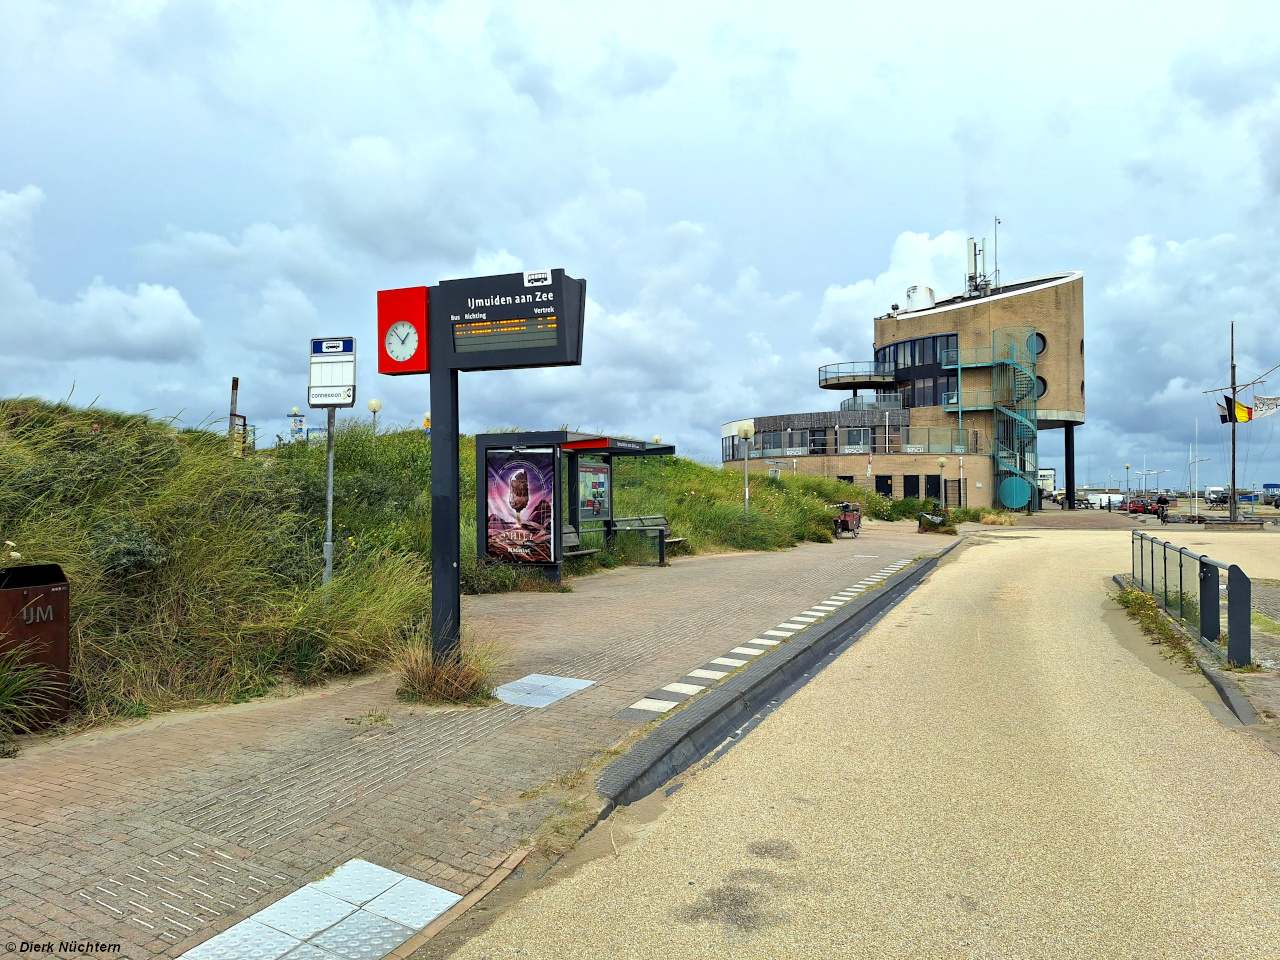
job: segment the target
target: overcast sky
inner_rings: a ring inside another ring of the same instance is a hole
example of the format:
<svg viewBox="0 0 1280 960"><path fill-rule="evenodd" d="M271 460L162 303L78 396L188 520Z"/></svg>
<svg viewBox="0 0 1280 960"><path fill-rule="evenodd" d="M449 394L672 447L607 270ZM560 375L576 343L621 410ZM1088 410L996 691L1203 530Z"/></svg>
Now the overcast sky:
<svg viewBox="0 0 1280 960"><path fill-rule="evenodd" d="M388 421L417 422L429 404L427 380L376 375L375 291L453 277L557 266L589 282L583 367L461 375L462 429L578 427L674 441L682 453L717 461L720 423L744 416L833 409L841 397L815 387L820 363L871 358L871 320L918 282L948 294L962 287L964 238L989 236L997 214L1004 279L1075 269L1085 271L1088 423L1076 433L1081 482L1144 463L1181 483L1197 417L1205 483L1222 482L1225 431L1204 391L1227 382L1227 327L1234 317L1242 381L1279 362L1280 5L1273 3L880 4L417 2L402 0L0 2L0 394L72 399L184 418L224 417L231 376L241 377L240 409L269 436L282 431L289 407L304 404L308 337L355 334L360 344L359 398L380 397ZM1242 482L1280 482L1279 415L1242 428ZM1045 464L1061 466L1061 431L1041 435ZM1262 392L1280 395L1280 374Z"/></svg>

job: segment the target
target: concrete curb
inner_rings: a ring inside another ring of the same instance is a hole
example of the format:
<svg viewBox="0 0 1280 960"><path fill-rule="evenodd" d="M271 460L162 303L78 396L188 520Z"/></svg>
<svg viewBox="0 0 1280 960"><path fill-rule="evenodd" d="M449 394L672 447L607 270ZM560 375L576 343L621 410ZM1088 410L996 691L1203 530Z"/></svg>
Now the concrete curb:
<svg viewBox="0 0 1280 960"><path fill-rule="evenodd" d="M829 619L807 629L786 644L755 660L699 697L686 708L670 716L625 755L610 763L596 780L597 793L607 801L601 817L607 817L613 807L640 800L705 757L777 699L805 684L822 660L903 599L938 563L940 559L963 542L959 539L934 556L923 559L885 581L883 586L859 597Z"/></svg>
<svg viewBox="0 0 1280 960"><path fill-rule="evenodd" d="M1235 680L1212 665L1202 655L1195 659L1201 672L1215 689L1223 703L1243 725L1248 726L1258 723L1259 719L1252 705ZM1201 637L1195 636L1198 645L1212 657L1215 663L1223 661L1222 651L1214 649ZM1122 574L1115 574L1112 580L1122 589L1129 589L1130 585Z"/></svg>

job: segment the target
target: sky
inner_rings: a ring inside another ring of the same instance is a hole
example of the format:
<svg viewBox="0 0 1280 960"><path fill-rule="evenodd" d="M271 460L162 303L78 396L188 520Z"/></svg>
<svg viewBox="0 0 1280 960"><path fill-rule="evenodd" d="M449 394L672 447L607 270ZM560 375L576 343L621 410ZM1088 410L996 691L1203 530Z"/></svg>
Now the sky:
<svg viewBox="0 0 1280 960"><path fill-rule="evenodd" d="M571 428L666 439L688 456L718 462L720 423L743 417L834 409L841 395L817 389L818 365L871 358L872 319L921 282L945 295L962 289L964 239L989 237L997 215L1002 278L1084 270L1088 422L1076 431L1079 482L1122 477L1124 464L1169 472L1160 483L1182 486L1198 419L1202 484L1221 483L1229 460L1210 390L1228 383L1228 327L1234 319L1241 382L1280 364L1280 237L1280 6L1273 2L1009 4L588 3L382 0L140 0L0 3L0 336L0 396L30 395L204 422L225 418L232 376L240 377L240 408L269 443L305 398L309 338L355 335L360 356L355 417L377 396L383 423L417 424L429 406L427 379L376 374L376 290L553 266L589 282L582 367L461 374L462 430ZM1279 415L1241 427L1241 484L1280 482ZM1062 432L1041 434L1042 465L1061 467ZM1280 396L1280 370L1259 392Z"/></svg>

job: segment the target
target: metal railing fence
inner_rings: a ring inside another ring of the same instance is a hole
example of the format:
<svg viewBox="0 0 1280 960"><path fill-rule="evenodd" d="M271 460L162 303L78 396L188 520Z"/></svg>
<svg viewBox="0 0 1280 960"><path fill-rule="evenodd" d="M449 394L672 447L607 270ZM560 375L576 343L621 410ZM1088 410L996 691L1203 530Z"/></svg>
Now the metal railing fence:
<svg viewBox="0 0 1280 960"><path fill-rule="evenodd" d="M1132 582L1142 591L1149 594L1164 610L1184 624L1212 651L1221 656L1222 618L1225 605L1227 646L1225 660L1238 665L1252 663L1251 580L1237 565L1222 562L1134 530L1131 536ZM1223 591L1219 570L1227 572L1227 582Z"/></svg>

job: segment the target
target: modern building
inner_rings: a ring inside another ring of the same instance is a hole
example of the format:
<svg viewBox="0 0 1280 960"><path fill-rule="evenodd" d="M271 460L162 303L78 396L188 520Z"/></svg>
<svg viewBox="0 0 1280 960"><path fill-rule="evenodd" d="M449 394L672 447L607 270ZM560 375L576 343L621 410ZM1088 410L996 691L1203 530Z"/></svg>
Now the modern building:
<svg viewBox="0 0 1280 960"><path fill-rule="evenodd" d="M904 311L896 305L874 321L874 359L820 367L819 387L850 392L835 411L752 417L722 425L722 461L742 461L745 447L749 469L787 468L799 472L832 476L867 485L892 498L935 497L953 505L1022 508L1040 503L1038 441L1040 430L1064 429L1068 503L1074 503L1074 428L1085 421L1083 274L1079 271L1038 276L1006 284L975 269L977 244L970 240L970 279L964 292L937 301L929 287L910 287ZM755 438L744 442L737 436L743 423L752 425Z"/></svg>

